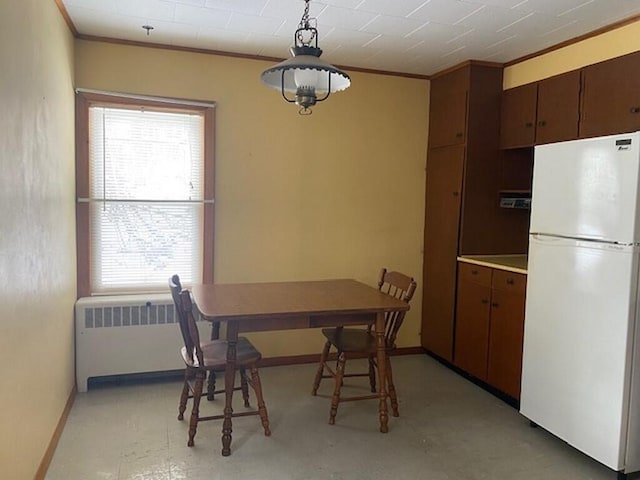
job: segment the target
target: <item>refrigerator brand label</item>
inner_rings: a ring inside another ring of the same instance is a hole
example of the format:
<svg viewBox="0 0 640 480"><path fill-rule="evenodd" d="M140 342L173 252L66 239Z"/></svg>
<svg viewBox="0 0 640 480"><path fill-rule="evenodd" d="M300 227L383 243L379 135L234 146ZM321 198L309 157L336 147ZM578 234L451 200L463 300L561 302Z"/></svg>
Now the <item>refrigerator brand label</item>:
<svg viewBox="0 0 640 480"><path fill-rule="evenodd" d="M624 139L616 140L616 146L618 151L623 151L630 150L632 142L631 138L627 138L629 139Z"/></svg>

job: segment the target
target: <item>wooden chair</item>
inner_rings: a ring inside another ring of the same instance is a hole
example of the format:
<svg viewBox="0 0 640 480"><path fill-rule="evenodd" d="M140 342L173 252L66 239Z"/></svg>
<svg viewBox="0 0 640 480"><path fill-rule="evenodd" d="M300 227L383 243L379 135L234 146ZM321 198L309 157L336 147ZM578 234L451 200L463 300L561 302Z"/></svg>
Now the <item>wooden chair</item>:
<svg viewBox="0 0 640 480"><path fill-rule="evenodd" d="M329 422L334 425L339 403L347 401L380 398L375 394L350 397L340 397L341 389L345 377L369 377L371 393L376 393L376 355L377 343L373 327L369 325L368 329L348 328L339 327L322 329L322 333L326 339L312 390L312 395L316 395L321 381L325 378L333 378L335 383ZM397 396L393 380L391 365L389 354L395 349L395 342L397 334L404 320L405 312L387 312L385 320L385 345L387 357L386 374L393 415L399 416ZM380 291L409 303L412 298L416 288L416 282L410 277L398 272L389 272L383 268L380 273L378 285ZM353 358L361 358L365 356L368 360L369 366L367 373L345 373L346 360ZM335 372L330 366L328 360L331 347L335 347L337 351L337 362Z"/></svg>
<svg viewBox="0 0 640 480"><path fill-rule="evenodd" d="M179 295L182 290L181 282L178 275L176 274L169 279L169 284L178 317L182 314ZM213 401L216 393L223 393L225 390L217 390L215 389L217 373L216 369L209 372L207 387L207 400ZM212 340L219 340L220 325L219 323L213 323L210 338ZM241 385L246 385L246 370L244 366L240 366L239 368L241 379ZM245 406L249 406L248 388L243 390L243 395L245 402ZM182 415L179 415L179 420L183 419ZM242 389L241 387L233 389L236 390ZM224 373L224 367L220 370Z"/></svg>
<svg viewBox="0 0 640 480"><path fill-rule="evenodd" d="M184 344L181 353L186 366L183 387L180 399L178 419L183 420L187 402L189 398L194 399L190 421L188 446L193 446L198 422L202 421L222 419L223 414L201 417L199 411L201 397L208 394L203 392L204 384L208 372L225 371L227 350L227 341L219 339L201 343L198 329L193 312L193 306L190 291L181 289L179 277L174 274L169 282L177 313ZM240 371L241 387L234 387L234 390L242 390L245 407L249 407L249 397L248 386L252 387L255 393L258 405L258 411L233 413L232 417L255 415L260 415L266 437L270 435L269 423L258 371L256 364L261 358L260 352L244 337L239 337L236 348L237 364ZM215 387L209 387L214 389L211 393L224 393L224 389L215 391ZM251 379L245 374L246 368L250 369Z"/></svg>

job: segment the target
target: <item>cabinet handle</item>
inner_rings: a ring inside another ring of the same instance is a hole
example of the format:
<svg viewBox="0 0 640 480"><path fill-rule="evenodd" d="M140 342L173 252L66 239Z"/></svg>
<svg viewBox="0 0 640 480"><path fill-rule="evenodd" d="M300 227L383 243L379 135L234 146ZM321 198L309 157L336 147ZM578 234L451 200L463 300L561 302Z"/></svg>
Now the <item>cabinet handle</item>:
<svg viewBox="0 0 640 480"><path fill-rule="evenodd" d="M493 307L497 307L495 308L499 307L499 304L497 302L493 302L491 305Z"/></svg>
<svg viewBox="0 0 640 480"><path fill-rule="evenodd" d="M462 138L463 136L463 132L457 132L455 136L457 137L455 138Z"/></svg>
<svg viewBox="0 0 640 480"><path fill-rule="evenodd" d="M543 121L539 121L537 125L540 127L542 127L546 126L546 121L542 120Z"/></svg>
<svg viewBox="0 0 640 480"><path fill-rule="evenodd" d="M508 278L506 281L507 284L510 285L514 285L515 283L514 279L512 278Z"/></svg>
<svg viewBox="0 0 640 480"><path fill-rule="evenodd" d="M533 123L531 122L526 122L525 125L526 128L530 128L533 127Z"/></svg>
<svg viewBox="0 0 640 480"><path fill-rule="evenodd" d="M453 195L454 197L458 197L459 196L459 192L455 191L454 190Z"/></svg>
<svg viewBox="0 0 640 480"><path fill-rule="evenodd" d="M478 270L472 270L471 273L473 275L477 275L479 273Z"/></svg>
<svg viewBox="0 0 640 480"><path fill-rule="evenodd" d="M630 108L630 113L632 114L636 114L640 113L640 107L636 106Z"/></svg>

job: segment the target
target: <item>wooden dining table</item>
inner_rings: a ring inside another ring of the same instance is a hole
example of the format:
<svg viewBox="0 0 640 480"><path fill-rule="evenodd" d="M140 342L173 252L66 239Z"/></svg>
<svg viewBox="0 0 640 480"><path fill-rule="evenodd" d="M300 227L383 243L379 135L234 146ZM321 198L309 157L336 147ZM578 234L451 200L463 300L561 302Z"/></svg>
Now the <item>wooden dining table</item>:
<svg viewBox="0 0 640 480"><path fill-rule="evenodd" d="M202 318L211 322L226 324L227 358L225 373L225 402L222 435L222 455L227 456L231 454L232 426L232 400L236 366L236 346L239 333L310 328L361 325L374 325L377 342L379 413L380 432L386 433L388 429L385 334L385 313L392 311L405 311L409 309L409 304L353 279L337 279L333 280L230 284L197 284L192 286L192 295Z"/></svg>

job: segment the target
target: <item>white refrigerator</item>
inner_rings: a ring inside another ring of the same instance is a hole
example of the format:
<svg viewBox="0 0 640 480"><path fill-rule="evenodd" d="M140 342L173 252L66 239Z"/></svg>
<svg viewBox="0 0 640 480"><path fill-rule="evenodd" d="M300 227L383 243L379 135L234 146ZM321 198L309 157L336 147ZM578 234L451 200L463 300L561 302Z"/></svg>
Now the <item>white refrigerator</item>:
<svg viewBox="0 0 640 480"><path fill-rule="evenodd" d="M640 469L640 327L639 319L640 216L640 132L535 146L526 303L520 412L526 417L576 448L624 476Z"/></svg>

